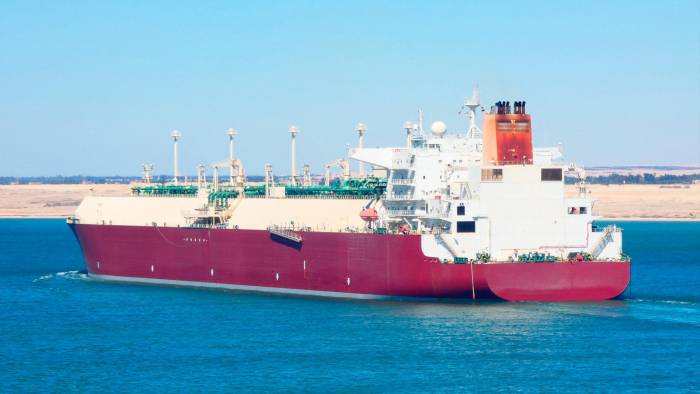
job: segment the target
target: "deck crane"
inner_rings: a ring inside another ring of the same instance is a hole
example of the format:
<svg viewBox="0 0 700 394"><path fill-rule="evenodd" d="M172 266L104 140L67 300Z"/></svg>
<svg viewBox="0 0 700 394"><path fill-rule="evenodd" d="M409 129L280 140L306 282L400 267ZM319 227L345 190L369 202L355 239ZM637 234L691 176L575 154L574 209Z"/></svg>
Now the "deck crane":
<svg viewBox="0 0 700 394"><path fill-rule="evenodd" d="M245 174L244 169L242 163L238 158L234 160L224 160L212 163L211 166L213 169L213 178L214 188L218 189L219 184L218 173L219 168L231 168L231 172L237 174L235 178L235 184L238 186L244 186L245 180Z"/></svg>
<svg viewBox="0 0 700 394"><path fill-rule="evenodd" d="M349 161L346 159L338 159L333 161L332 161L325 164L325 182L326 186L330 186L331 176L331 168L335 166L340 167L343 172L343 180L347 182L350 178L350 170Z"/></svg>

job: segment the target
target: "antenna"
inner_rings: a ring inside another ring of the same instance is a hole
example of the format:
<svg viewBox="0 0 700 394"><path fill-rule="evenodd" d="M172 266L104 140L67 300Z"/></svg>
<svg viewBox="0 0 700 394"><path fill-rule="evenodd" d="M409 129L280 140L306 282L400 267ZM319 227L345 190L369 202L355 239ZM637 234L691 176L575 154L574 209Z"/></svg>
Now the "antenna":
<svg viewBox="0 0 700 394"><path fill-rule="evenodd" d="M171 133L171 137L173 140L173 167L174 177L173 181L176 186L178 183L179 172L178 163L178 142L182 135L178 130L173 130Z"/></svg>
<svg viewBox="0 0 700 394"><path fill-rule="evenodd" d="M418 121L418 130L422 135L423 131L424 116L424 112L423 110L419 108L418 111L418 116L419 114Z"/></svg>
<svg viewBox="0 0 700 394"><path fill-rule="evenodd" d="M312 185L311 184L310 165L306 163L303 167L303 186L307 187Z"/></svg>
<svg viewBox="0 0 700 394"><path fill-rule="evenodd" d="M197 167L197 179L198 187L202 187L206 185L206 170L204 165L200 163Z"/></svg>
<svg viewBox="0 0 700 394"><path fill-rule="evenodd" d="M292 185L296 185L296 135L298 134L299 130L297 127L292 125L288 130L291 135L291 181Z"/></svg>
<svg viewBox="0 0 700 394"><path fill-rule="evenodd" d="M331 176L331 167L332 163L326 163L325 166L325 184L326 186L330 186Z"/></svg>
<svg viewBox="0 0 700 394"><path fill-rule="evenodd" d="M266 197L270 197L270 188L273 186L274 182L274 178L272 172L272 166L270 163L266 163L264 168L265 176L265 193Z"/></svg>
<svg viewBox="0 0 700 394"><path fill-rule="evenodd" d="M480 105L480 95L479 90L476 84L473 89L472 96L469 98L465 98L464 104L463 108L467 107L468 111L468 115L469 125L467 133L468 138L482 138L483 134L476 124L476 110Z"/></svg>
<svg viewBox="0 0 700 394"><path fill-rule="evenodd" d="M143 182L149 185L152 181L152 172L154 167L153 164L144 164L142 165L143 171Z"/></svg>
<svg viewBox="0 0 700 394"><path fill-rule="evenodd" d="M233 128L229 128L226 132L226 134L229 138L229 150L230 172L230 184L234 184L235 173L234 168L235 157L234 154L234 137L238 134L237 130Z"/></svg>
<svg viewBox="0 0 700 394"><path fill-rule="evenodd" d="M410 121L405 121L403 127L406 132L407 137L406 144L407 148L411 148L411 136L412 132L415 128L413 123Z"/></svg>
<svg viewBox="0 0 700 394"><path fill-rule="evenodd" d="M218 191L219 182L218 177L218 168L216 165L212 165L213 171L213 189L215 192Z"/></svg>
<svg viewBox="0 0 700 394"><path fill-rule="evenodd" d="M437 122L432 123L431 128L432 133L435 137L442 138L445 134L447 131L447 126L444 122L440 121L435 121Z"/></svg>
<svg viewBox="0 0 700 394"><path fill-rule="evenodd" d="M362 149L364 144L364 135L366 131L366 125L362 123L358 123L356 127L356 131L358 132L358 148ZM358 171L358 175L359 177L363 177L365 176L364 169L364 163L361 161L359 161Z"/></svg>

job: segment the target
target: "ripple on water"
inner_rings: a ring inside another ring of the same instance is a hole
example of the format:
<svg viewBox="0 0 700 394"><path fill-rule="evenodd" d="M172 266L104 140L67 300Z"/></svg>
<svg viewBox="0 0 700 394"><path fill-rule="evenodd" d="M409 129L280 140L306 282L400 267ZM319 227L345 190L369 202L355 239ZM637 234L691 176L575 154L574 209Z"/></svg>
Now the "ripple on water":
<svg viewBox="0 0 700 394"><path fill-rule="evenodd" d="M697 302L684 300L665 300L643 299L628 299L630 316L637 319L652 321L678 323L700 326L700 306Z"/></svg>

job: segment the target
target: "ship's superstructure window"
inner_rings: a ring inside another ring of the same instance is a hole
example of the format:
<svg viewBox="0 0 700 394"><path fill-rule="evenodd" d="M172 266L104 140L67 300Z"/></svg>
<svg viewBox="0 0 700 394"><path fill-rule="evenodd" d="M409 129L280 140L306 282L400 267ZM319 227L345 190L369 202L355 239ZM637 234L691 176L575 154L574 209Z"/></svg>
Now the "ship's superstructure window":
<svg viewBox="0 0 700 394"><path fill-rule="evenodd" d="M457 207L457 215L460 216L464 216L465 214L465 207L462 205Z"/></svg>
<svg viewBox="0 0 700 394"><path fill-rule="evenodd" d="M570 214L575 214L573 215L580 214L587 214L588 210L587 211L587 207L583 206L584 207L569 207L568 212Z"/></svg>
<svg viewBox="0 0 700 394"><path fill-rule="evenodd" d="M562 169L560 168L544 168L542 169L541 170L541 180L544 181L560 181L563 179L562 176Z"/></svg>
<svg viewBox="0 0 700 394"><path fill-rule="evenodd" d="M503 169L496 168L492 169L482 169L481 173L481 177L482 181L501 181L503 178Z"/></svg>
<svg viewBox="0 0 700 394"><path fill-rule="evenodd" d="M460 233L474 233L475 231L475 221L458 221L457 224L457 232Z"/></svg>

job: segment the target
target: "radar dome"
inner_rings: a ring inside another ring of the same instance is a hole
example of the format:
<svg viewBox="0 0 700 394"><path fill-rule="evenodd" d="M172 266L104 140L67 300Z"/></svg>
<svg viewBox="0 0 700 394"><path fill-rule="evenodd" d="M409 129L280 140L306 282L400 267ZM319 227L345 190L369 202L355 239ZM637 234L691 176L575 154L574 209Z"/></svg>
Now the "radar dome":
<svg viewBox="0 0 700 394"><path fill-rule="evenodd" d="M437 122L432 123L431 128L432 134L438 137L439 137L443 136L447 131L447 126L444 122L440 121L435 121Z"/></svg>

